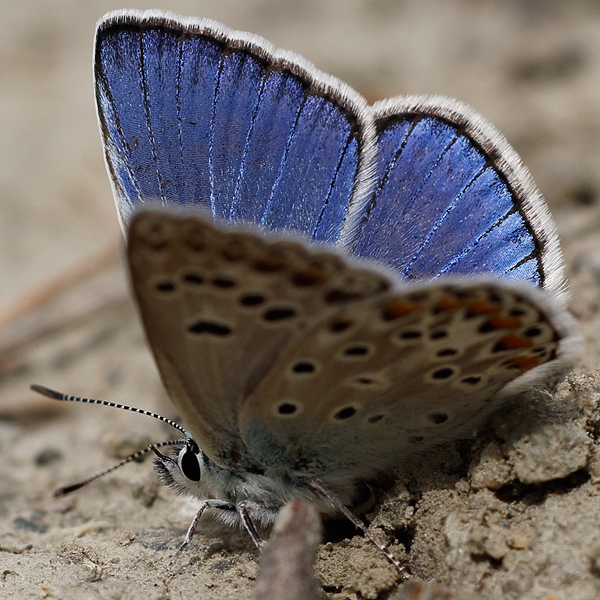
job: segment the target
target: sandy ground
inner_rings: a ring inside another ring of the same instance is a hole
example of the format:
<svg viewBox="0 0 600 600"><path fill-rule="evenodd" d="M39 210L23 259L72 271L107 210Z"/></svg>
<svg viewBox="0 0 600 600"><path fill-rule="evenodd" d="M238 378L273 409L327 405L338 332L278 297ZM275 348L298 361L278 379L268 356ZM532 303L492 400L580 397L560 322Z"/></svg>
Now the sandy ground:
<svg viewBox="0 0 600 600"><path fill-rule="evenodd" d="M52 499L53 489L108 466L134 448L167 435L159 425L144 418L91 407L65 406L34 396L27 386L34 381L68 391L174 414L163 393L129 297L118 251L120 235L103 164L93 102L90 58L95 21L105 12L122 6L96 0L85 2L28 0L3 4L0 22L0 274L0 326L0 598L128 599L179 598L251 598L259 559L247 536L206 520L166 590L160 580L192 517L193 505L158 487L149 463L131 465L67 498ZM217 19L232 27L253 31L312 60L320 68L346 80L372 101L397 94L438 93L458 97L475 107L502 130L529 166L555 217L562 240L572 289L571 309L580 321L586 344L584 361L552 397L537 392L495 418L477 440L440 448L406 469L368 517L374 528L390 540L418 580L439 584L460 595L474 593L488 599L585 600L600 597L600 376L595 375L600 352L600 5L592 1L362 0L233 0L185 2L165 1L160 8ZM333 598L387 598L397 590L397 573L364 539L339 523L327 529L328 543L320 547L316 569L326 594ZM88 268L92 274L79 285L69 285Z"/></svg>

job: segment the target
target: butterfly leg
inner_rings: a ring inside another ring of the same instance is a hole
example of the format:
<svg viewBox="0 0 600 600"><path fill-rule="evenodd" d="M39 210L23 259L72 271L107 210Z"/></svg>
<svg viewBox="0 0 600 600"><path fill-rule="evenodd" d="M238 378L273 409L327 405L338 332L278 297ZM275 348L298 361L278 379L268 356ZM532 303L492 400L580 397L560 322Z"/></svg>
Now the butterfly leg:
<svg viewBox="0 0 600 600"><path fill-rule="evenodd" d="M320 480L316 479L312 481L312 486L333 505L333 507L351 521L355 527L362 531L365 535L386 557L399 571L403 579L407 579L408 575L406 569L390 551L388 547L376 540L363 522L338 499Z"/></svg>
<svg viewBox="0 0 600 600"><path fill-rule="evenodd" d="M221 510L232 510L233 505L227 502L216 500L204 500L198 509L188 529L184 540L181 544L170 562L165 574L162 579L165 584L166 585L173 576L173 566L184 549L188 546L192 539L199 521L205 511L210 508Z"/></svg>
<svg viewBox="0 0 600 600"><path fill-rule="evenodd" d="M259 551L263 547L264 542L261 538L251 517L248 510L247 501L240 501L237 506L237 510L243 525L249 534Z"/></svg>

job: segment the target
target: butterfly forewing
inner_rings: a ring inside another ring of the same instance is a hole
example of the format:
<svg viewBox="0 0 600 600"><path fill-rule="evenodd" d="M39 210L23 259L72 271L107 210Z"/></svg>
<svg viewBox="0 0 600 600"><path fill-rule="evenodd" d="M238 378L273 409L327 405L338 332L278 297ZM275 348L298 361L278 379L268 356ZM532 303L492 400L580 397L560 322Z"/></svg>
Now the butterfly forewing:
<svg viewBox="0 0 600 600"><path fill-rule="evenodd" d="M134 291L139 305L147 336L169 394L195 439L213 460L223 464L232 459L232 446L240 447L238 419L241 407L291 343L301 338L313 323L335 313L344 302L383 294L390 284L383 275L349 267L336 255L307 249L304 244L290 240L271 241L251 232L222 230L199 216L178 216L165 211L147 211L137 212L131 223L128 241L128 257Z"/></svg>
<svg viewBox="0 0 600 600"><path fill-rule="evenodd" d="M247 221L271 229L293 230L315 240L335 242L345 222L349 205L360 205L364 201L373 151L373 125L365 100L345 84L316 70L311 64L299 57L276 49L257 36L233 31L211 20L189 19L183 23L162 13L127 11L102 21L97 31L94 73L99 116L107 163L122 224L125 228L134 208L152 198L166 204L193 204L210 210L214 218Z"/></svg>

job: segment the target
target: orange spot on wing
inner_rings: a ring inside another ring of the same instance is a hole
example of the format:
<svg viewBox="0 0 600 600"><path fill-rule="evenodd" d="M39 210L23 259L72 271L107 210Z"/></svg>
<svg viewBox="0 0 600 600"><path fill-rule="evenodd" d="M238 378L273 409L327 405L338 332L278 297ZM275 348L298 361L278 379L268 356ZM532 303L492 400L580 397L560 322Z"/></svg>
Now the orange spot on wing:
<svg viewBox="0 0 600 600"><path fill-rule="evenodd" d="M529 339L515 334L511 334L504 337L499 342L507 349L529 348L533 346L533 342Z"/></svg>
<svg viewBox="0 0 600 600"><path fill-rule="evenodd" d="M490 314L496 314L499 312L499 308L495 306L484 300L472 300L467 303L467 310L469 316L478 316Z"/></svg>
<svg viewBox="0 0 600 600"><path fill-rule="evenodd" d="M422 303L408 303L400 301L393 301L383 308L383 318L388 321L391 321L405 316L422 309Z"/></svg>
<svg viewBox="0 0 600 600"><path fill-rule="evenodd" d="M435 313L443 312L450 310L456 310L464 306L464 301L458 299L454 297L449 296L441 299L435 304L433 308Z"/></svg>
<svg viewBox="0 0 600 600"><path fill-rule="evenodd" d="M510 359L510 363L522 371L526 371L532 369L540 364L539 358L535 356L529 356L525 357L518 357Z"/></svg>
<svg viewBox="0 0 600 600"><path fill-rule="evenodd" d="M506 329L515 329L520 327L521 323L519 319L515 318L504 317L500 317L496 316L491 318L487 323L493 330Z"/></svg>

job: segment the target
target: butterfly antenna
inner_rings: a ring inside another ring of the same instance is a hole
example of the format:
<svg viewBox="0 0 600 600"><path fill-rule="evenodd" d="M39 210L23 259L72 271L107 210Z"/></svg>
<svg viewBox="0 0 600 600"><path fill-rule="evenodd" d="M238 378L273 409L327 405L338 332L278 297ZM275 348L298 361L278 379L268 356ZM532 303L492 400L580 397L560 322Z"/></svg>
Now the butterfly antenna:
<svg viewBox="0 0 600 600"><path fill-rule="evenodd" d="M62 487L56 490L53 495L58 498L67 495L110 473L130 462L136 460L150 452L155 452L159 454L157 449L161 447L179 445L186 443L180 439L178 440L171 440L149 445L149 446L130 455L117 464L107 469L81 481Z"/></svg>
<svg viewBox="0 0 600 600"><path fill-rule="evenodd" d="M179 431L186 437L190 437L189 433L181 426L172 420L152 412L142 409L116 403L89 398L67 395L37 384L33 384L29 387L34 391L49 398L62 401L67 401L94 404L121 409L145 415L159 420L171 426Z"/></svg>
<svg viewBox="0 0 600 600"><path fill-rule="evenodd" d="M363 522L340 501L319 479L315 479L310 483L314 488L332 504L334 508L344 515L358 529L362 531L365 535L386 557L399 571L403 579L409 578L406 569L391 552L387 546L377 541Z"/></svg>

